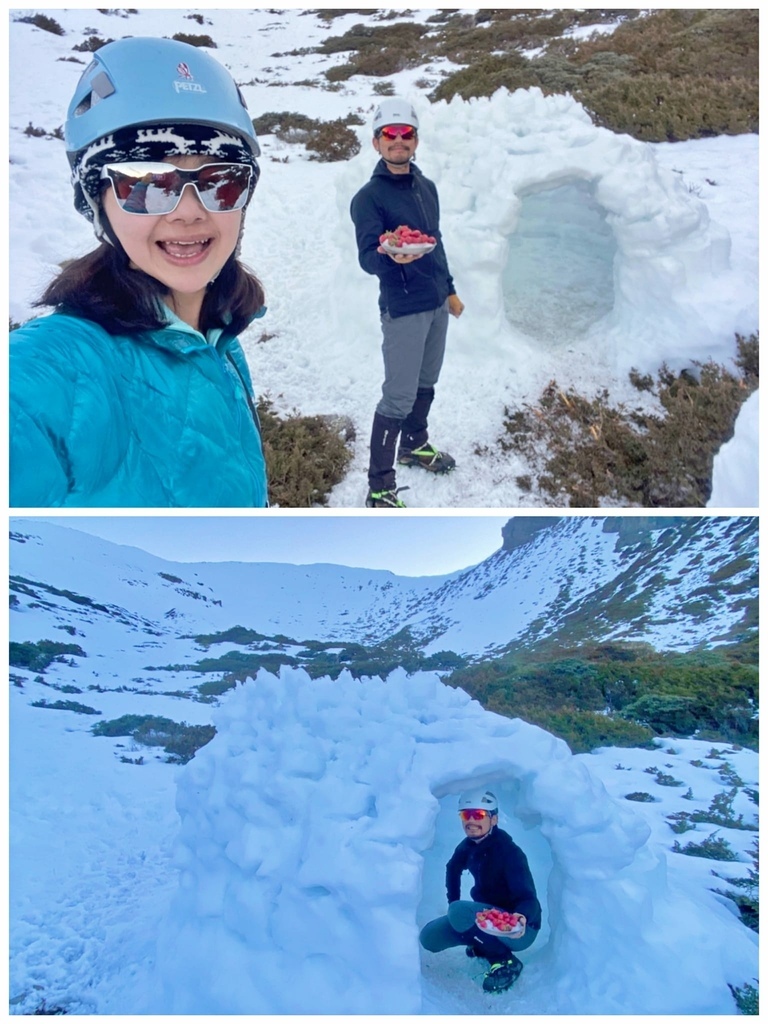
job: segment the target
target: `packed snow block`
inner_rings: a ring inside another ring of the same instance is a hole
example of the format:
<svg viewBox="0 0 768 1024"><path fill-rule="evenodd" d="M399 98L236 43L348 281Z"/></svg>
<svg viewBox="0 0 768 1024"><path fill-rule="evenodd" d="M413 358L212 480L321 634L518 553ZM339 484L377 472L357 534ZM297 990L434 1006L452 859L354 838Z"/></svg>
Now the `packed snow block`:
<svg viewBox="0 0 768 1024"><path fill-rule="evenodd" d="M424 1012L436 955L419 950L418 933L426 922L445 912L444 864L462 837L456 814L457 794L474 785L492 786L501 803L500 823L526 851L545 913L541 935L525 955L526 969L513 994L518 1012L536 1013L538 991L558 1013L732 1013L724 970L673 956L682 934L715 957L719 917L731 914L716 898L702 908L668 886L665 862L649 850L647 825L635 810L614 800L563 742L536 726L488 712L463 691L446 686L436 674L395 671L386 679L311 679L302 669L284 668L278 678L264 671L227 694L213 717L218 734L179 772L177 802L180 824L175 856L180 882L158 940L158 970L167 1014L399 1014ZM459 956L466 989L473 987L472 962ZM728 954L736 965L752 952L741 949Z"/></svg>
<svg viewBox="0 0 768 1024"><path fill-rule="evenodd" d="M715 456L713 468L712 493L707 504L709 508L738 507L759 507L759 449L754 440L758 438L759 422L759 392L755 391L746 401L742 407L736 422L733 436Z"/></svg>
<svg viewBox="0 0 768 1024"><path fill-rule="evenodd" d="M458 291L472 315L453 326L454 345L475 356L480 341L486 362L495 356L507 363L526 346L533 355L545 349L585 355L617 373L633 368L652 374L665 362L677 371L697 360L731 361L735 323L756 322L756 308L746 317L733 308L734 278L730 262L731 238L725 226L715 223L692 185L657 163L654 146L594 125L585 109L569 95L544 96L538 87L510 92L502 88L492 96L427 104L417 96L411 97L420 119L418 162L439 189L443 239ZM370 174L370 150L365 145L337 178L339 211ZM344 301L361 303L366 289L356 287L358 294L345 296Z"/></svg>

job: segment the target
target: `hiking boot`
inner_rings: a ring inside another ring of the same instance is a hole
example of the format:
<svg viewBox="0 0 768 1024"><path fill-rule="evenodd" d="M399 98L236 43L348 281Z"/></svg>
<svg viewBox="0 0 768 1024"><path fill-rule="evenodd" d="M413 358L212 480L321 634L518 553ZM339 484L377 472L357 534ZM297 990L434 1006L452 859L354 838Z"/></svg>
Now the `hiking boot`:
<svg viewBox="0 0 768 1024"><path fill-rule="evenodd" d="M480 947L474 944L472 945L468 945L465 950L467 957L472 958L479 958L489 960L487 953Z"/></svg>
<svg viewBox="0 0 768 1024"><path fill-rule="evenodd" d="M517 957L512 956L508 959L492 963L483 980L483 989L488 992L497 993L507 990L512 986L522 972L523 964Z"/></svg>
<svg viewBox="0 0 768 1024"><path fill-rule="evenodd" d="M369 491L366 501L366 507L371 508L404 508L407 506L397 496L400 492L409 488L405 487L394 490Z"/></svg>
<svg viewBox="0 0 768 1024"><path fill-rule="evenodd" d="M412 450L401 447L398 452L397 460L400 465L419 466L431 472L440 474L449 472L455 468L455 460L449 454L440 452L428 442L418 448Z"/></svg>

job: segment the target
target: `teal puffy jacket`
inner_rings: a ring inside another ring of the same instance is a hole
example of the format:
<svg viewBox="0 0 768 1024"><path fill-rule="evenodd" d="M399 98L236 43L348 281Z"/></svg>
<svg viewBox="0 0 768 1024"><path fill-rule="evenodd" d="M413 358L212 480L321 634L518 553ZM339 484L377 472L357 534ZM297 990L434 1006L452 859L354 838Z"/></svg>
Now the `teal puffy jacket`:
<svg viewBox="0 0 768 1024"><path fill-rule="evenodd" d="M267 503L266 471L246 360L237 338L220 330L211 332L208 339L175 317L168 326L149 332L113 336L94 322L59 312L28 322L12 333L10 353L10 504L16 507L264 507Z"/></svg>

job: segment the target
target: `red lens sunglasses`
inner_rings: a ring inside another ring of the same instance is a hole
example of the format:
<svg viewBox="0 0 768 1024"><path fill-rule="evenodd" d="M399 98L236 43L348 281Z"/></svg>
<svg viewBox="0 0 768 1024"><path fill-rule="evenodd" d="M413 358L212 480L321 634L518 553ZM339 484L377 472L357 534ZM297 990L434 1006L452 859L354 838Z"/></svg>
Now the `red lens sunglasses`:
<svg viewBox="0 0 768 1024"><path fill-rule="evenodd" d="M462 820L466 822L474 820L479 821L485 820L486 816L491 817L491 815L489 811L482 809L468 809L459 811L459 815Z"/></svg>
<svg viewBox="0 0 768 1024"><path fill-rule="evenodd" d="M398 136L404 140L409 141L413 140L416 136L416 131L412 126L404 125L390 125L382 128L379 134L389 141L395 140Z"/></svg>

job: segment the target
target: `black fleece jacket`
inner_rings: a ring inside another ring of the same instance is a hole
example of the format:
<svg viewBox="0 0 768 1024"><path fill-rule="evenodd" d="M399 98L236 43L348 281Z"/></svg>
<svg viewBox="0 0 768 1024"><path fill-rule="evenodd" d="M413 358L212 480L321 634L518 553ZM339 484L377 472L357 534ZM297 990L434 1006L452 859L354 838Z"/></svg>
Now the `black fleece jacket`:
<svg viewBox="0 0 768 1024"><path fill-rule="evenodd" d="M355 226L359 260L362 270L378 276L380 285L379 307L394 318L435 309L442 306L449 294L455 293L439 228L439 202L436 186L412 163L408 174L393 174L380 158L369 181L352 199L350 213ZM377 253L381 234L404 224L435 237L438 244L433 251L408 264L397 264L388 255Z"/></svg>
<svg viewBox="0 0 768 1024"><path fill-rule="evenodd" d="M525 854L513 841L509 834L495 826L485 839L478 843L468 838L461 842L448 862L446 869L446 884L448 903L460 900L462 871L467 870L473 875L475 884L471 890L472 899L478 902L486 903L503 910L524 914L530 927L538 930L541 926L541 908L536 895L535 887Z"/></svg>

